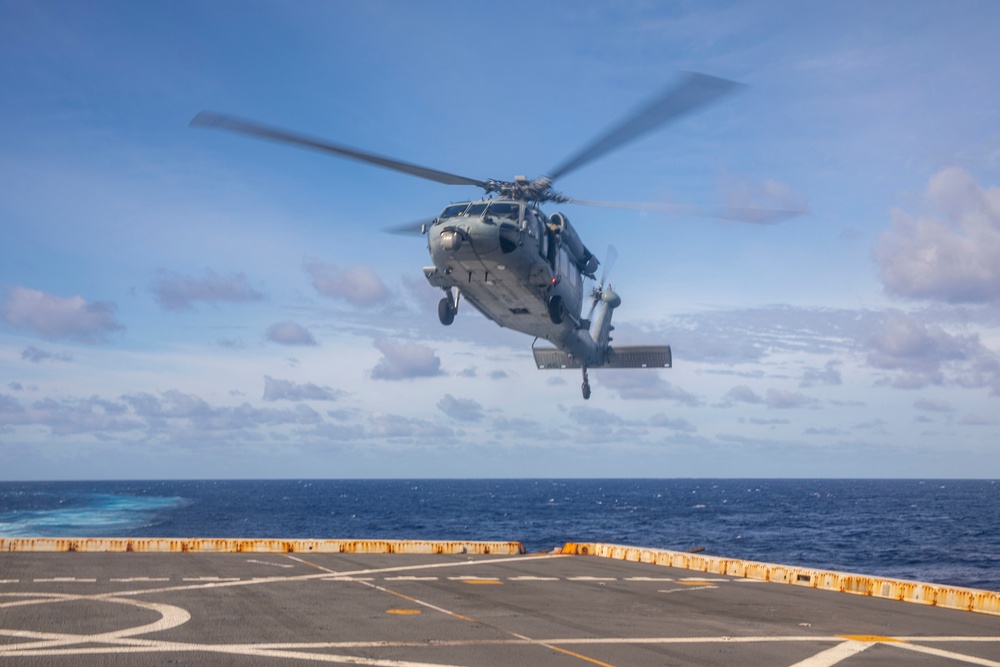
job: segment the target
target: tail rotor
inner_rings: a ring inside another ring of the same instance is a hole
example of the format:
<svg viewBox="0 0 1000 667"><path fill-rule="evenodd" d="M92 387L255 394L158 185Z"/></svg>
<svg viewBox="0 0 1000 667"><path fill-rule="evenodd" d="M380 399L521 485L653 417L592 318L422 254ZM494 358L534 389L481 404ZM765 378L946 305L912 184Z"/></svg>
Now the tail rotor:
<svg viewBox="0 0 1000 667"><path fill-rule="evenodd" d="M590 311L587 318L588 321L592 320L592 317L597 305L600 301L605 290L606 281L618 257L618 251L614 245L609 244L606 254L600 279L599 284L593 288L590 295L592 303Z"/></svg>

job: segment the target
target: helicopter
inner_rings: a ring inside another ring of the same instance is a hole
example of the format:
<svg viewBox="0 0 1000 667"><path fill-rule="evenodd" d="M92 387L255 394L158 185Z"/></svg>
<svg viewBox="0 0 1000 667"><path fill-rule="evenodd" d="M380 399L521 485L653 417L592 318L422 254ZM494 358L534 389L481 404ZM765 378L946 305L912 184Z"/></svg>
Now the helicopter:
<svg viewBox="0 0 1000 667"><path fill-rule="evenodd" d="M190 125L215 128L318 150L448 185L473 186L484 190L482 198L448 204L436 217L404 228L425 235L432 265L422 269L429 284L444 291L437 310L441 325L452 325L463 299L497 325L533 336L532 353L538 369L581 369L583 399L592 396L588 370L599 368L657 369L673 367L670 345L612 346L612 314L623 302L606 278L618 252L610 245L599 281L595 273L602 263L585 245L565 214L558 212L547 215L539 208L544 204L578 204L632 208L659 208L653 205L574 199L552 189L556 180L663 125L711 103L741 87L740 83L705 74L687 73L680 81L645 103L544 175L533 179L516 175L513 181L481 180L448 173L232 116L204 111L195 116ZM721 209L710 216L728 218L784 217L781 211ZM584 278L597 282L585 298ZM537 346L539 338L553 346Z"/></svg>

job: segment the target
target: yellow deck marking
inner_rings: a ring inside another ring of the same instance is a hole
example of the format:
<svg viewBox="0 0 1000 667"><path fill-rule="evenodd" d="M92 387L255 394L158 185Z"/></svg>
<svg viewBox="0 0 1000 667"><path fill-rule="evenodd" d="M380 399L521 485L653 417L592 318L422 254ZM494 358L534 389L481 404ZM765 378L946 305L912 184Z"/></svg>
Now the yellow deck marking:
<svg viewBox="0 0 1000 667"><path fill-rule="evenodd" d="M545 647L551 650L603 667L615 667L615 666L563 648L544 642L539 642L519 633L471 618L457 613L370 582L358 581L363 585L392 595L406 600L423 607L431 609L455 618L493 628L510 635L520 640L525 640L532 644ZM295 556L287 557L327 572L335 573L330 569L310 562ZM482 580L491 583L503 583L496 580ZM466 579L464 581L469 582L478 580Z"/></svg>
<svg viewBox="0 0 1000 667"><path fill-rule="evenodd" d="M893 637L874 635L837 635L843 638L859 642L876 642L883 643L900 642L901 640Z"/></svg>
<svg viewBox="0 0 1000 667"><path fill-rule="evenodd" d="M502 585L504 582L494 579L466 579L462 581L463 583L477 585Z"/></svg>
<svg viewBox="0 0 1000 667"><path fill-rule="evenodd" d="M416 609L389 609L385 612L388 614L397 615L417 615L421 613L421 611Z"/></svg>

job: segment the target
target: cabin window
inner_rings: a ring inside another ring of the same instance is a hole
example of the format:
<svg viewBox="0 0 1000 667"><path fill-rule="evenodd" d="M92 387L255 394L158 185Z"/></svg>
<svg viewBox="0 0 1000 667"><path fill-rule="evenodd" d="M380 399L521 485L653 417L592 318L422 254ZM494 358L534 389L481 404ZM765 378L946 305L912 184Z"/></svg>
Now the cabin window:
<svg viewBox="0 0 1000 667"><path fill-rule="evenodd" d="M455 204L446 207L439 217L441 219L456 217L462 214L468 207L470 203L466 202L465 203Z"/></svg>
<svg viewBox="0 0 1000 667"><path fill-rule="evenodd" d="M477 203L471 205L465 213L466 216L473 217L482 216L488 205L488 203Z"/></svg>

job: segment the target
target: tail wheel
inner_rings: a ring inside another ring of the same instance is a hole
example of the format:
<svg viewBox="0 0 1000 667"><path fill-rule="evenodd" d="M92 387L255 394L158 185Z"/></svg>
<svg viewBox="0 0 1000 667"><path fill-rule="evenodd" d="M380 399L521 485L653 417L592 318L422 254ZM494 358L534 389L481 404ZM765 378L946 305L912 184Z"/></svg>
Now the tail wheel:
<svg viewBox="0 0 1000 667"><path fill-rule="evenodd" d="M441 324L448 326L452 324L455 318L455 311L452 307L449 299L446 297L439 300L438 313Z"/></svg>
<svg viewBox="0 0 1000 667"><path fill-rule="evenodd" d="M565 318L566 310L563 298L559 295L553 295L548 302L548 310L551 322L555 324L561 324Z"/></svg>

